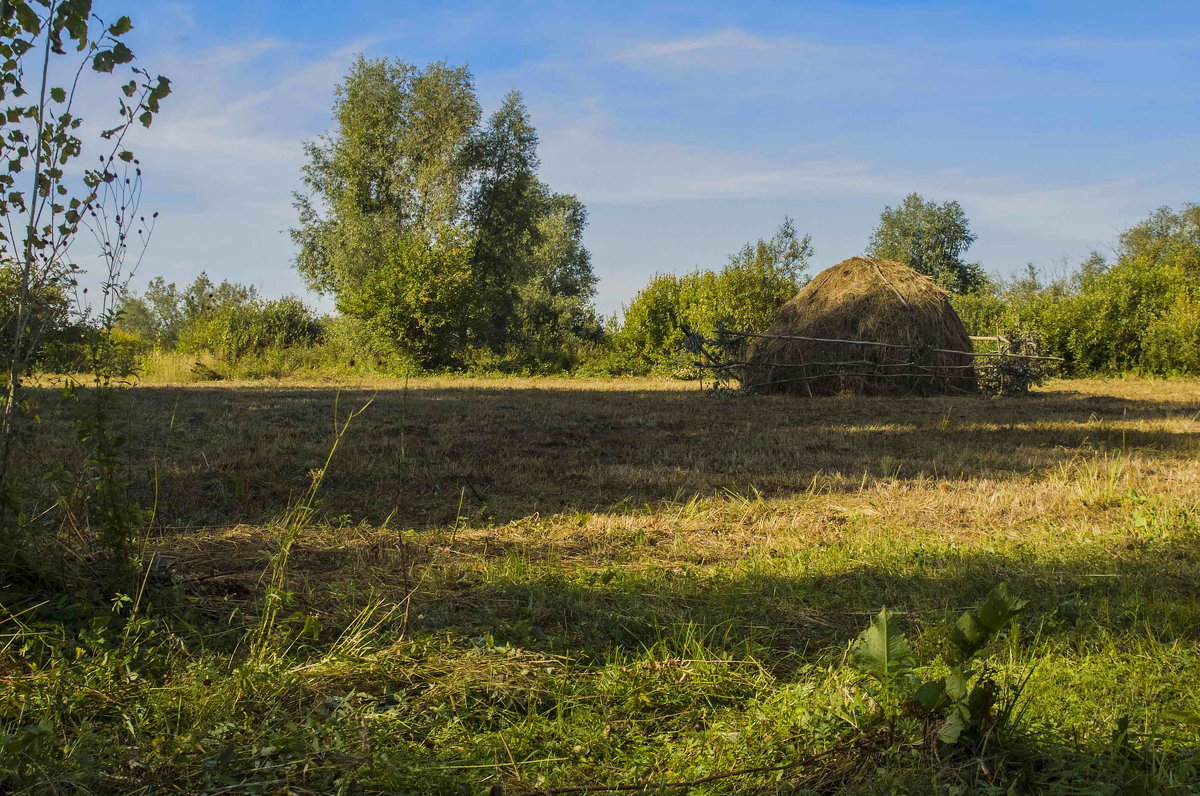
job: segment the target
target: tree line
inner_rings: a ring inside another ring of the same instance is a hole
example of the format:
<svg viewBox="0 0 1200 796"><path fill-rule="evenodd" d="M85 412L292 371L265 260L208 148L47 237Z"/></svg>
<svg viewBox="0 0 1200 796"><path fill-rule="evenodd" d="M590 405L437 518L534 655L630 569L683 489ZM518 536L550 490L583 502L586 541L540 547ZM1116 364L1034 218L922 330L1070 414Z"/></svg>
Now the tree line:
<svg viewBox="0 0 1200 796"><path fill-rule="evenodd" d="M602 319L595 309L596 276L583 238L588 210L575 195L556 192L539 178L538 134L521 95L514 89L486 119L469 70L439 62L420 67L402 61L359 57L335 92L332 131L305 145L304 190L296 195L295 267L312 291L332 297L337 313L320 318L297 297L266 300L252 288L202 277L181 288L154 278L141 295L125 294L114 332L132 360L165 351L215 360L205 373L247 376L350 369L387 374L445 370L520 373L640 374L675 371L688 362L679 345L689 329L709 334L721 327L763 331L776 312L809 278L813 241L787 217L774 233L744 246L719 267L654 275L617 315ZM976 238L964 209L955 201L935 202L914 192L884 210L866 242L865 254L907 263L947 289L971 334L1019 334L1037 340L1043 352L1062 357L1067 375L1136 371L1162 375L1200 372L1200 208L1162 209L1123 234L1111 258L1094 254L1072 271L1049 279L1032 268L1014 279L994 276L966 257ZM47 320L45 354L68 367L73 339L66 296L49 285L38 306ZM11 287L12 272L0 266L0 313Z"/></svg>

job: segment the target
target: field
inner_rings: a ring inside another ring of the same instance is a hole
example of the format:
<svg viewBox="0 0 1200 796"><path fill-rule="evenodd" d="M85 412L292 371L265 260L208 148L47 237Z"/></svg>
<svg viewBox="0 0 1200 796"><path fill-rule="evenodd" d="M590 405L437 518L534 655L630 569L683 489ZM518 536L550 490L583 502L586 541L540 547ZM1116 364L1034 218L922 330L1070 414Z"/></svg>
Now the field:
<svg viewBox="0 0 1200 796"><path fill-rule="evenodd" d="M30 621L34 606L8 604L0 615L0 718L9 784L29 793L473 793L600 792L620 786L646 793L1200 793L1200 382L1184 380L1059 381L1022 398L865 399L714 396L685 381L429 380L341 385L265 384L143 385L122 392L132 450L146 454L127 463L134 496L154 513L146 541L159 608L113 607L126 622L81 621L75 638ZM847 662L849 645L885 605L914 644L921 673L945 672L943 627L1002 583L1032 605L990 649L989 670L1008 705L971 750L941 748L930 739L937 726L899 705ZM46 458L78 456L68 439L45 439ZM314 478L321 481L309 513L303 501ZM66 411L47 389L46 412Z"/></svg>

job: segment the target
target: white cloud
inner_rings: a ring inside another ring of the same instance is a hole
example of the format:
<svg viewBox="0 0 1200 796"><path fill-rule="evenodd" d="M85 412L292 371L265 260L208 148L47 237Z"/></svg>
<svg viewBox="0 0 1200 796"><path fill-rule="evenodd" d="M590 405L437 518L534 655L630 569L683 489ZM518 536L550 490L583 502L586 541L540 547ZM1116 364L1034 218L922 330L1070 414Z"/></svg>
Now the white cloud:
<svg viewBox="0 0 1200 796"><path fill-rule="evenodd" d="M262 38L212 50L197 48L145 55L144 60L172 79L173 93L163 102L163 111L149 130L138 129L132 143L147 173L144 211L161 211L154 239L140 270L139 282L158 274L186 282L204 269L214 276L254 284L268 294L299 291L302 283L290 266L292 245L285 231L296 220L289 196L299 185L303 157L302 142L327 128L334 85L344 76L354 56L372 43L362 39L323 53L300 52L292 44Z"/></svg>
<svg viewBox="0 0 1200 796"><path fill-rule="evenodd" d="M985 263L989 267L1016 267L1013 244L1028 252L1035 242L1044 254L1068 253L1075 256L1091 247L1107 245L1119 231L1158 202L1164 174L1102 175L1086 180L998 177L952 169L924 171L886 167L872 161L847 157L805 157L803 152L791 155L699 146L668 141L634 141L611 135L602 113L595 113L575 126L546 131L543 137L544 176L557 188L578 193L589 203L614 207L655 206L684 202L726 207L729 202L769 202L778 205L780 216L790 208L826 205L875 208L862 222L862 243L881 209L914 190L937 200L958 199L988 242L979 249L996 253L996 259ZM822 230L810 228L820 240Z"/></svg>

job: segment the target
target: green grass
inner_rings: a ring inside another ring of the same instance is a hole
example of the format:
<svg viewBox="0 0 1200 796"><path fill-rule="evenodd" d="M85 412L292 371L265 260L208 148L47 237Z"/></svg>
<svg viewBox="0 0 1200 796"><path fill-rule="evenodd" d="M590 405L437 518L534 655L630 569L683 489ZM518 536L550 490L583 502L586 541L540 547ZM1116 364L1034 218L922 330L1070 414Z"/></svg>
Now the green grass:
<svg viewBox="0 0 1200 796"><path fill-rule="evenodd" d="M473 793L692 781L746 769L788 767L719 778L690 788L690 793L1191 793L1200 790L1200 600L1200 383L1193 381L1060 382L1022 399L713 399L688 386L655 381L435 381L362 383L336 397L342 416L374 394L372 406L352 423L326 473L316 508L290 550L278 620L262 625L269 556L334 440L334 389L292 384L140 387L126 394L135 452L129 468L137 497L158 510L146 544L161 555L142 604L88 605L70 593L43 605L10 591L0 612L0 789L30 793ZM927 741L936 726L910 710L891 716L874 684L846 664L847 646L885 604L913 639L924 676L944 672L942 628L1001 581L1035 604L990 652L999 683L1022 683L1015 721L994 727L983 747L946 753ZM47 432L40 449L47 459L77 457L70 439ZM62 579L87 565L64 556ZM68 408L46 393L46 416Z"/></svg>

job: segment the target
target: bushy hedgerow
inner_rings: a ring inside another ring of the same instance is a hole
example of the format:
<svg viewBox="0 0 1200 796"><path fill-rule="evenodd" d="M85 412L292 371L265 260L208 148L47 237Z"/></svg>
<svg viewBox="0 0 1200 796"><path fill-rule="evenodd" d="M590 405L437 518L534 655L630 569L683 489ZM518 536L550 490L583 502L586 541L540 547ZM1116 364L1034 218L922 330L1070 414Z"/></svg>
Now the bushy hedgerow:
<svg viewBox="0 0 1200 796"><path fill-rule="evenodd" d="M812 252L810 236L799 237L791 219L786 219L774 236L745 246L720 271L698 270L684 275L658 274L640 291L626 310L601 364L608 370L635 374L671 370L687 365L690 358L680 347L688 330L710 335L720 328L747 331L762 331L769 327L780 305L792 298L803 284L805 270Z"/></svg>
<svg viewBox="0 0 1200 796"><path fill-rule="evenodd" d="M181 352L197 354L207 352L229 360L236 360L248 355L268 350L316 345L322 338L322 327L312 310L296 297L285 297L280 299L265 301L254 299L244 303L224 305L209 313L198 316L180 331L177 347Z"/></svg>
<svg viewBox="0 0 1200 796"><path fill-rule="evenodd" d="M1116 259L1111 265L1098 255L1091 256L1072 274L1044 284L1032 270L1023 277L952 299L970 334L1033 333L1040 339L1042 353L1063 357L1062 373L1079 376L1136 372L1152 375L1200 375L1200 205L1189 205L1177 213L1164 208L1122 235Z"/></svg>

